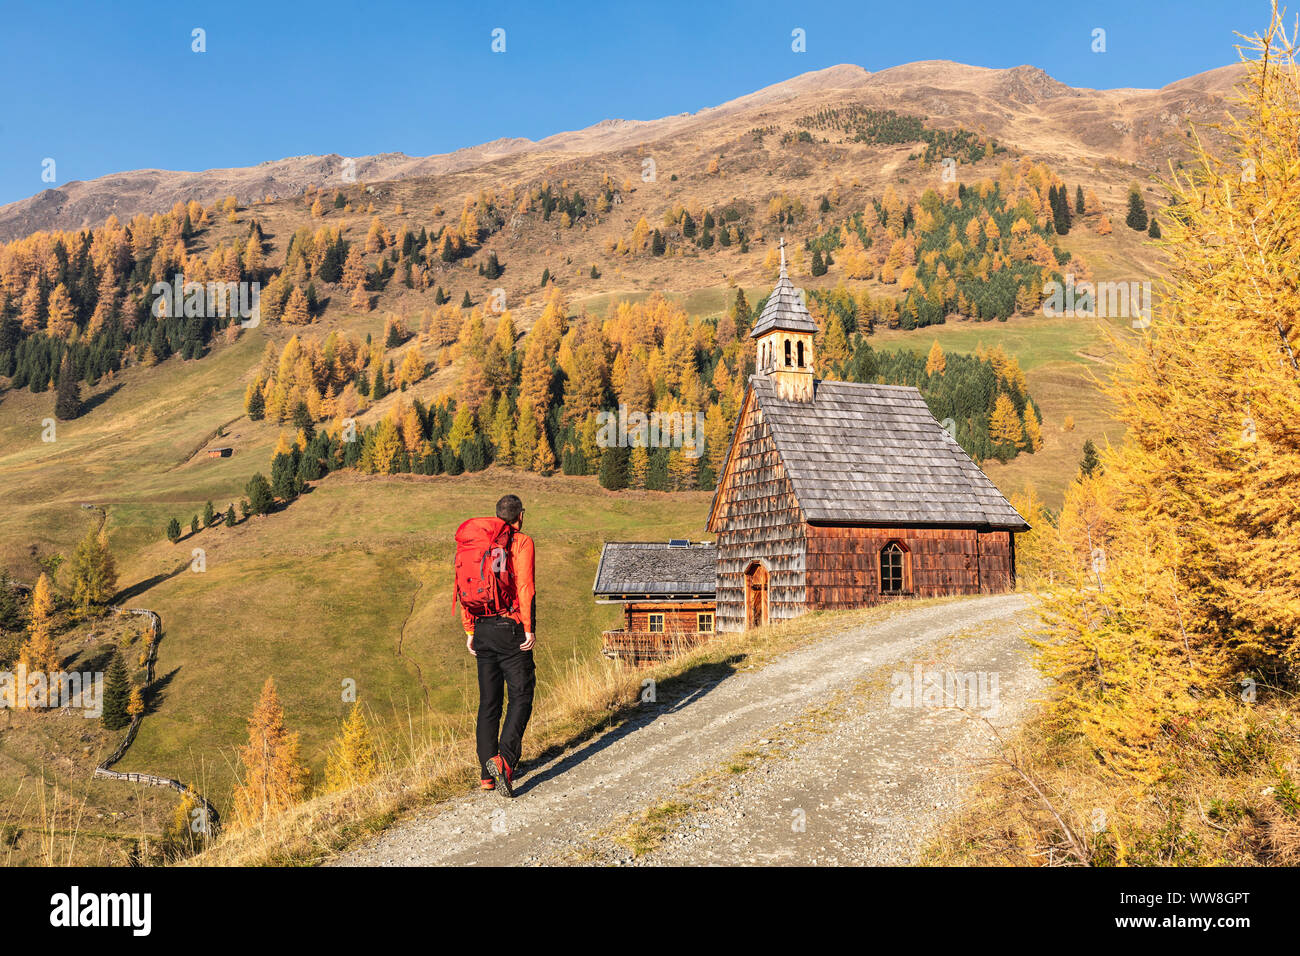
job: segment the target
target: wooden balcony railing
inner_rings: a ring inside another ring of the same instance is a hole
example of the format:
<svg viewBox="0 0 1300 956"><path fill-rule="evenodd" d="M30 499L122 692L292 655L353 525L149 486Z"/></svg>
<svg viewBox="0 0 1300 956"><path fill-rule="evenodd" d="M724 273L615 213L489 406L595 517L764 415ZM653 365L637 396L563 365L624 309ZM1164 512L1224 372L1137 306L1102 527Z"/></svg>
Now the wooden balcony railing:
<svg viewBox="0 0 1300 956"><path fill-rule="evenodd" d="M708 641L714 636L713 632L685 631L647 632L618 629L602 632L602 653L607 657L633 664L646 664L667 659L690 650Z"/></svg>

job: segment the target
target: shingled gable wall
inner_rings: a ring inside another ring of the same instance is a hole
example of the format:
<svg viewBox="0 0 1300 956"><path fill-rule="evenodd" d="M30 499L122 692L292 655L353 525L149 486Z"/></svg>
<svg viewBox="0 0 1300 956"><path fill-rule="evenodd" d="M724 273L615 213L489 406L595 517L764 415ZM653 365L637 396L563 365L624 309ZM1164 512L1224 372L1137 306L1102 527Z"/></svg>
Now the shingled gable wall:
<svg viewBox="0 0 1300 956"><path fill-rule="evenodd" d="M710 528L717 531L718 563L716 629L721 632L743 631L745 626L744 591L744 572L757 559L769 570L769 620L776 621L796 617L805 611L805 571L806 553L805 526L802 513L767 424L750 388L737 425L732 453L717 494L719 509Z"/></svg>

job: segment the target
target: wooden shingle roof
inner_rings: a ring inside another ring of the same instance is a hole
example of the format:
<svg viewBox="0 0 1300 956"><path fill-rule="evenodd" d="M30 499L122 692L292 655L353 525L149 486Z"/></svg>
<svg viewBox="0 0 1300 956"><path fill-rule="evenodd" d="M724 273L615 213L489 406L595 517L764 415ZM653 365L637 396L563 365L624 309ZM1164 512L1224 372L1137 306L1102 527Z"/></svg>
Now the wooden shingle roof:
<svg viewBox="0 0 1300 956"><path fill-rule="evenodd" d="M754 338L773 330L778 330L813 333L818 332L818 327L786 273L783 259L780 276L749 336Z"/></svg>
<svg viewBox="0 0 1300 956"><path fill-rule="evenodd" d="M717 549L714 544L675 545L664 542L609 542L604 545L593 586L593 593L598 597L620 598L624 596L713 598L716 588Z"/></svg>
<svg viewBox="0 0 1300 956"><path fill-rule="evenodd" d="M824 381L816 381L813 401L781 400L767 375L752 376L753 394L767 421L806 521L863 524L979 526L1021 531L1030 527L977 465L935 419L918 390L912 387Z"/></svg>

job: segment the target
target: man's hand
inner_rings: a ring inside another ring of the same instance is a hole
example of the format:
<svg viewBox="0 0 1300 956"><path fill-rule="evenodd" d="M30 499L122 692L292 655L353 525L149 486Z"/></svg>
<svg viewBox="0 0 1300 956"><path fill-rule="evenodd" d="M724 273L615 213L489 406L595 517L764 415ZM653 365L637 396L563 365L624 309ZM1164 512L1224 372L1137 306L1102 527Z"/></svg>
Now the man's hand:
<svg viewBox="0 0 1300 956"><path fill-rule="evenodd" d="M526 641L520 645L520 649L524 651L528 651L532 650L535 644L535 634L531 632L526 632Z"/></svg>
<svg viewBox="0 0 1300 956"><path fill-rule="evenodd" d="M466 632L466 647L469 653L474 656L477 656L473 646L474 636L472 632Z"/></svg>

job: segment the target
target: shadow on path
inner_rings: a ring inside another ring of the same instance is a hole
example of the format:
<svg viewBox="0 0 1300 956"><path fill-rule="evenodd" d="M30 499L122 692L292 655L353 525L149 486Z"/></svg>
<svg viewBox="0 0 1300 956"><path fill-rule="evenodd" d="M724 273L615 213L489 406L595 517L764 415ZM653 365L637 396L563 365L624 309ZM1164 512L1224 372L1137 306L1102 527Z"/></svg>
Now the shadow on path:
<svg viewBox="0 0 1300 956"><path fill-rule="evenodd" d="M736 672L736 665L745 659L745 655L737 654L721 662L701 664L657 686L656 694L659 699L654 703L637 703L623 707L613 715L612 720L623 719L612 731L603 731L603 726L594 728L566 746L552 746L531 763L536 765L515 788L516 796L522 795L539 785L573 769L610 746L647 727L661 716L679 711L697 702ZM574 743L586 743L577 749L571 749Z"/></svg>

